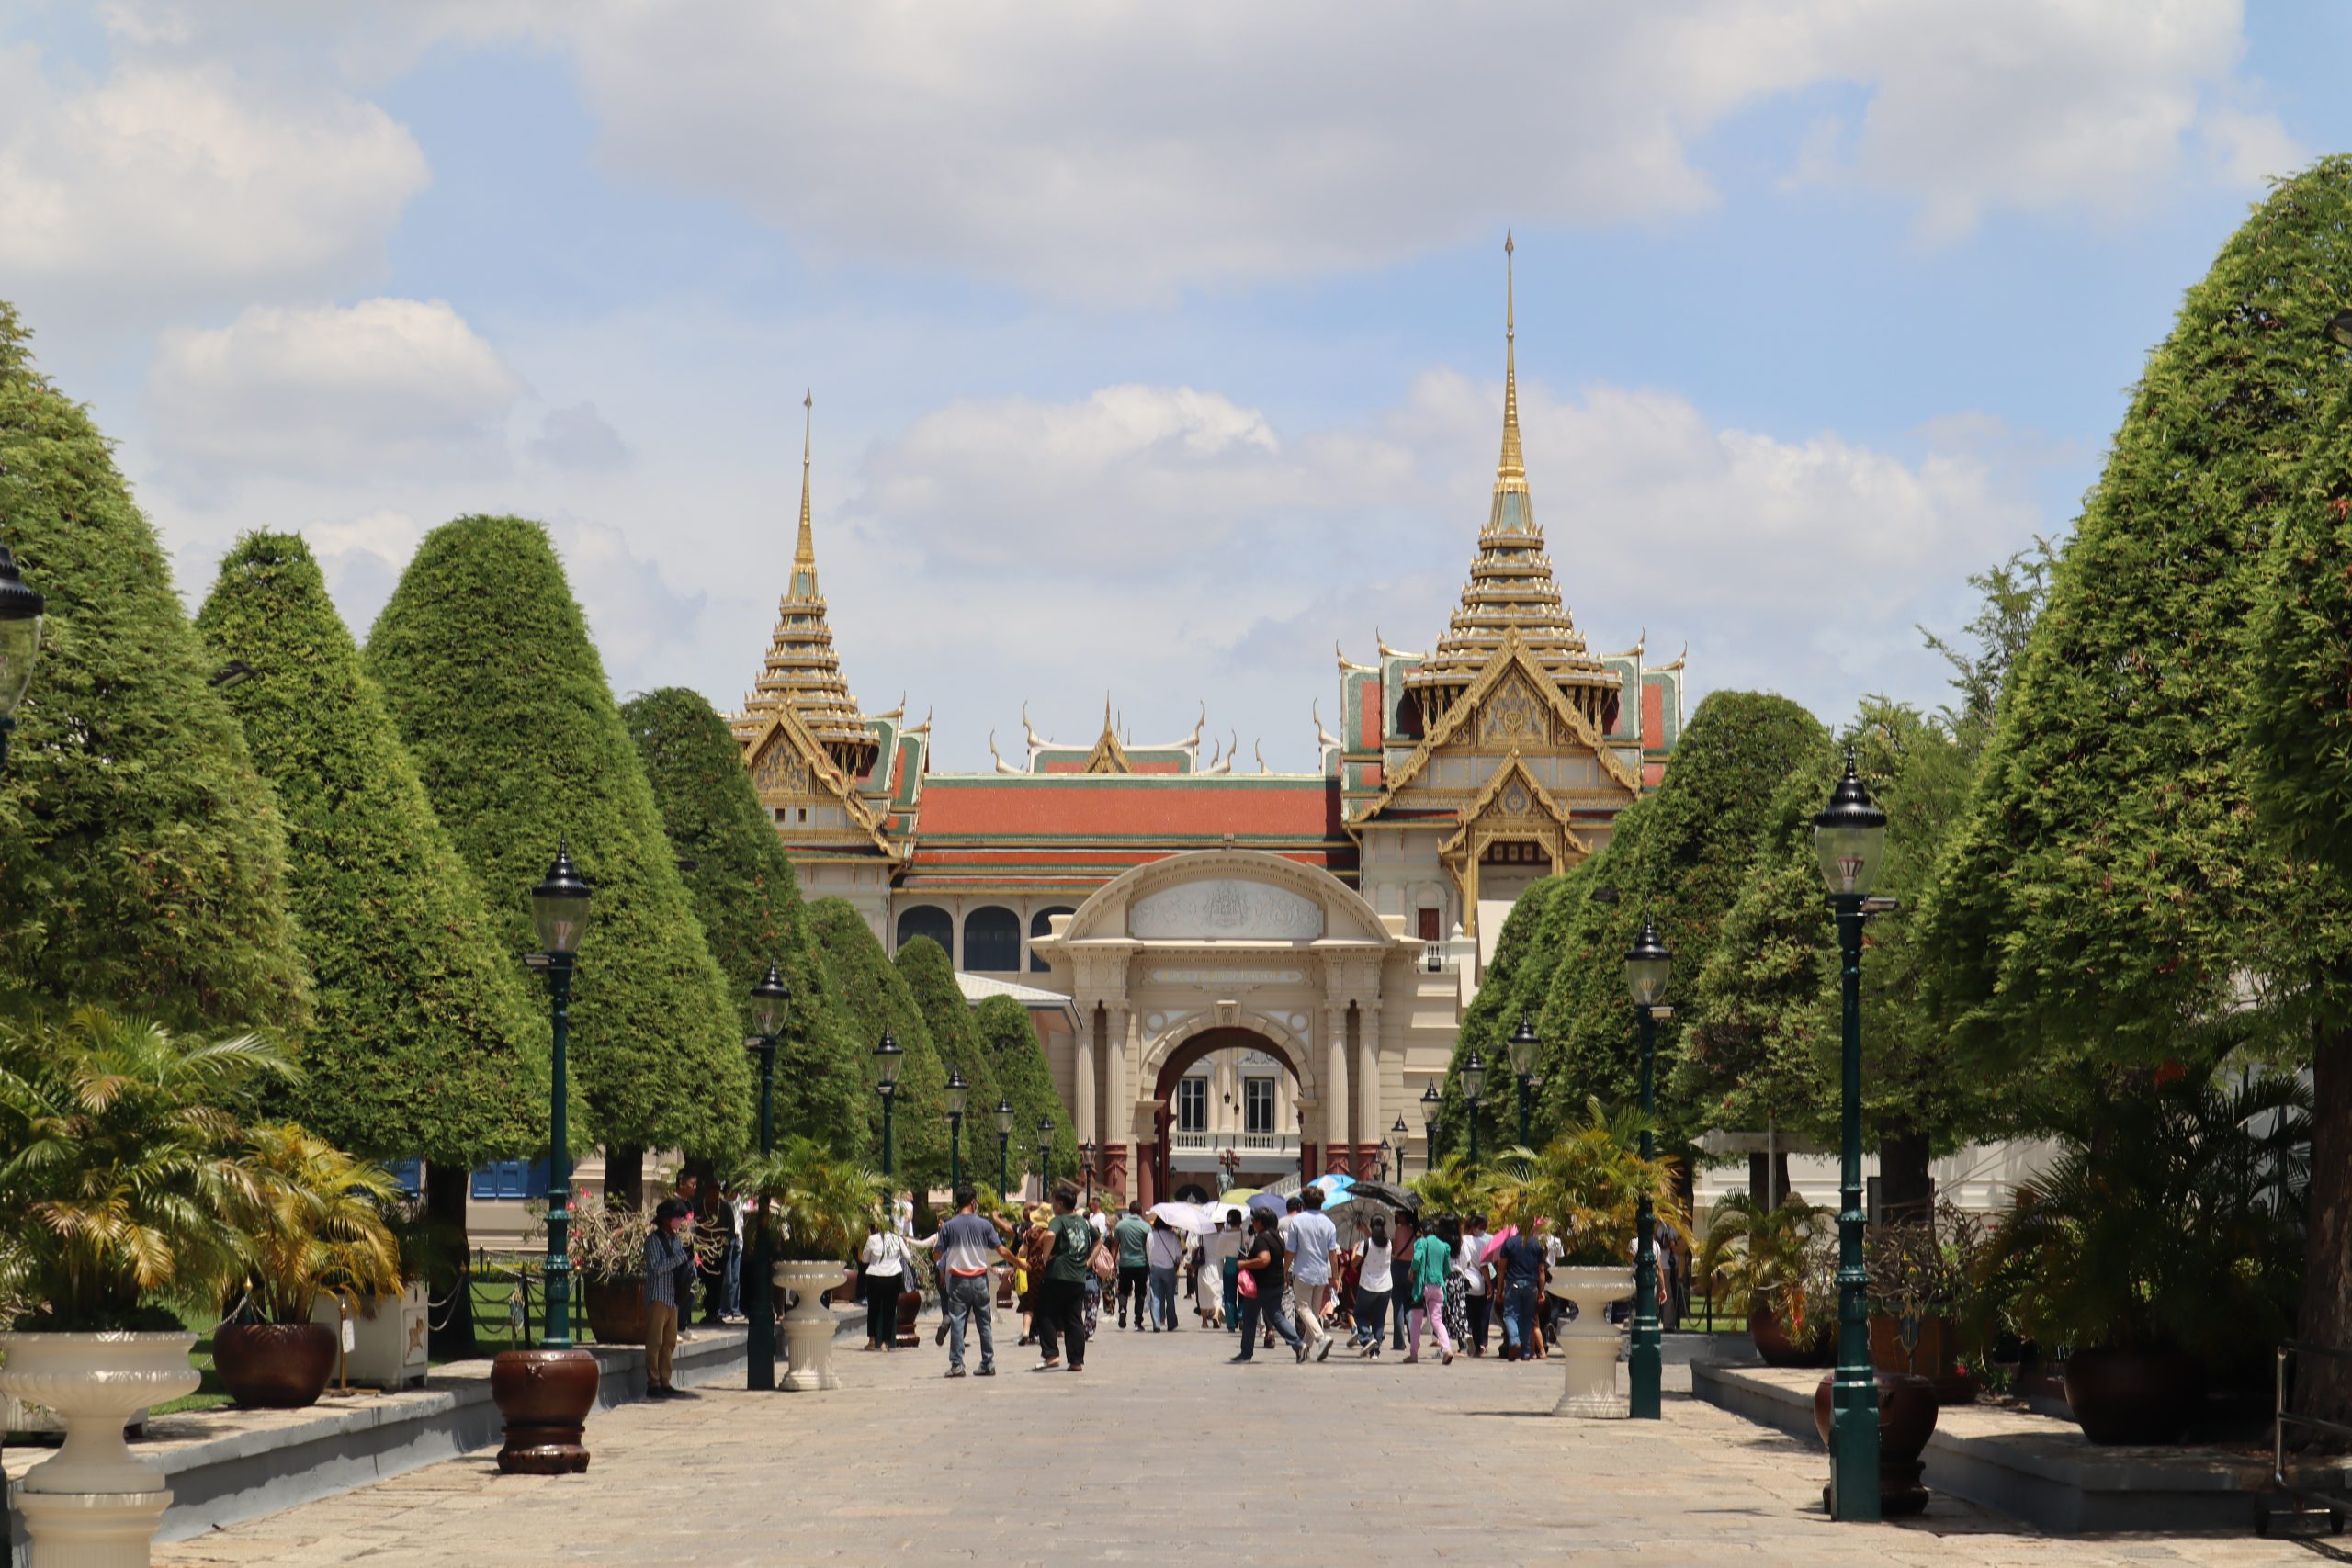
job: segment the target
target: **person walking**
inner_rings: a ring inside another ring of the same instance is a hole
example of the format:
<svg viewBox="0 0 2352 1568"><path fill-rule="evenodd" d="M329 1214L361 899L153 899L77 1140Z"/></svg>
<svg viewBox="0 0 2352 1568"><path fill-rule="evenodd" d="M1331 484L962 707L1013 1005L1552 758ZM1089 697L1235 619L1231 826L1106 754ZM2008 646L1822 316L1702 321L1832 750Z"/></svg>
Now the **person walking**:
<svg viewBox="0 0 2352 1568"><path fill-rule="evenodd" d="M1147 1261L1154 1332L1175 1332L1179 1327L1174 1303L1177 1292L1177 1274L1185 1252L1183 1234L1155 1214L1152 1218L1147 1244Z"/></svg>
<svg viewBox="0 0 2352 1568"><path fill-rule="evenodd" d="M1484 1254L1492 1241L1485 1214L1474 1213L1466 1218L1463 1240L1457 1255L1457 1269L1462 1276L1466 1319L1468 1353L1474 1358L1484 1357L1487 1348L1491 1298L1490 1271Z"/></svg>
<svg viewBox="0 0 2352 1568"><path fill-rule="evenodd" d="M1117 1251L1118 1270L1116 1291L1117 1320L1119 1327L1127 1328L1131 1295L1135 1314L1134 1329L1139 1332L1146 1327L1146 1292L1148 1275L1148 1243L1153 1226L1143 1218L1140 1200L1134 1200L1117 1222L1111 1235Z"/></svg>
<svg viewBox="0 0 2352 1568"><path fill-rule="evenodd" d="M648 1399L671 1398L675 1392L672 1384L673 1364L682 1314L690 1309L695 1274L694 1251L680 1235L693 1216L690 1205L673 1197L656 1205L653 1225L643 1245Z"/></svg>
<svg viewBox="0 0 2352 1568"><path fill-rule="evenodd" d="M1298 1337L1280 1307L1284 1295L1285 1247L1272 1213L1261 1210L1252 1210L1254 1228L1239 1260L1240 1268L1248 1271L1251 1282L1240 1297L1240 1348L1230 1362L1246 1364L1253 1359L1261 1313L1266 1314L1275 1332L1293 1348L1295 1361L1303 1363L1306 1356L1306 1346Z"/></svg>
<svg viewBox="0 0 2352 1568"><path fill-rule="evenodd" d="M1414 1249L1420 1229L1417 1214L1408 1209L1396 1213L1392 1247L1394 1293L1392 1300L1393 1348L1400 1354L1407 1349L1406 1336L1409 1314L1419 1299L1415 1281Z"/></svg>
<svg viewBox="0 0 2352 1568"><path fill-rule="evenodd" d="M1039 1305L1044 1272L1055 1244L1049 1228L1052 1213L1048 1203L1039 1203L1031 1209L1019 1234L1020 1268L1017 1281L1017 1305L1021 1314L1022 1334L1018 1344L1026 1347L1037 1342L1044 1315Z"/></svg>
<svg viewBox="0 0 2352 1568"><path fill-rule="evenodd" d="M1442 1354L1442 1364L1449 1364L1453 1358L1453 1344L1443 1319L1445 1285L1453 1271L1454 1248L1442 1235L1445 1223L1442 1218L1438 1228L1421 1233L1414 1245L1412 1255L1413 1280L1419 1301L1412 1314L1412 1344L1405 1363L1418 1363L1425 1330L1432 1329Z"/></svg>
<svg viewBox="0 0 2352 1568"><path fill-rule="evenodd" d="M1240 1300L1238 1286L1239 1269L1238 1258L1246 1245L1248 1221L1242 1208L1228 1208L1221 1226L1220 1235L1229 1235L1231 1250L1227 1254L1222 1269L1222 1304L1224 1321L1227 1333L1238 1333Z"/></svg>
<svg viewBox="0 0 2352 1568"><path fill-rule="evenodd" d="M889 1351L896 1344L898 1303L905 1283L909 1257L905 1238L896 1230L895 1223L868 1235L861 1253L861 1288L868 1308L866 1351Z"/></svg>
<svg viewBox="0 0 2352 1568"><path fill-rule="evenodd" d="M1335 1341L1321 1321L1322 1308L1328 1295L1338 1251L1337 1231L1333 1222L1321 1212L1326 1194L1321 1187L1308 1186L1300 1196L1304 1210L1293 1219L1288 1240L1291 1251L1293 1282L1301 1339L1313 1348L1318 1361L1327 1359Z"/></svg>
<svg viewBox="0 0 2352 1568"><path fill-rule="evenodd" d="M1077 1212L1079 1191L1075 1185L1066 1180L1055 1183L1053 1218L1046 1228L1051 1242L1040 1288L1036 1330L1042 1354L1036 1371L1057 1369L1066 1346L1070 1372L1083 1371L1088 1337L1086 1323L1088 1262L1097 1237L1087 1219Z"/></svg>
<svg viewBox="0 0 2352 1568"><path fill-rule="evenodd" d="M1359 1355L1376 1359L1380 1353L1384 1325L1395 1290L1392 1269L1392 1247L1386 1219L1376 1216L1370 1221L1367 1238L1354 1248L1358 1269L1355 1341Z"/></svg>
<svg viewBox="0 0 2352 1568"><path fill-rule="evenodd" d="M716 1179L699 1184L694 1220L702 1283L702 1325L718 1326L724 1321L728 1270L737 1246L733 1210Z"/></svg>
<svg viewBox="0 0 2352 1568"><path fill-rule="evenodd" d="M995 1376L992 1329L992 1294L989 1277L991 1264L1000 1261L1009 1265L1017 1261L994 1224L978 1214L976 1190L967 1185L954 1191L956 1213L931 1237L914 1242L913 1247L936 1251L940 1292L949 1337L949 1379L966 1376L965 1357L967 1320L977 1322L979 1348L978 1377Z"/></svg>
<svg viewBox="0 0 2352 1568"><path fill-rule="evenodd" d="M1535 1354L1535 1319L1538 1295L1544 1267L1544 1251L1539 1240L1522 1230L1505 1241L1498 1255L1504 1353L1508 1359L1532 1359Z"/></svg>
<svg viewBox="0 0 2352 1568"><path fill-rule="evenodd" d="M1194 1247L1196 1321L1204 1328L1215 1330L1229 1325L1229 1319L1224 1309L1225 1292L1230 1289L1227 1264L1238 1254L1238 1236L1227 1222L1220 1222L1216 1229L1199 1238Z"/></svg>

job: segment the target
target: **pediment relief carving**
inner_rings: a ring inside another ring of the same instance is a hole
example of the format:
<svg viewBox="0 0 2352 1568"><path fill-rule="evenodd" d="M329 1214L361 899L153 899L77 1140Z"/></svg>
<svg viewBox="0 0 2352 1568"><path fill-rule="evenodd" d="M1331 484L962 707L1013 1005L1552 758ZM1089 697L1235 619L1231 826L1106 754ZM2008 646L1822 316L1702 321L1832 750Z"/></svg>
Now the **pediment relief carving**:
<svg viewBox="0 0 2352 1568"><path fill-rule="evenodd" d="M1546 705L1517 673L1500 683L1481 705L1477 717L1476 735L1481 745L1532 749L1548 742L1550 727Z"/></svg>
<svg viewBox="0 0 2352 1568"><path fill-rule="evenodd" d="M753 781L756 788L762 795L775 794L807 795L810 789L810 773L806 761L796 753L785 737L780 734L773 739L753 766Z"/></svg>
<svg viewBox="0 0 2352 1568"><path fill-rule="evenodd" d="M1149 940L1259 940L1311 941L1324 934L1325 919L1322 904L1278 886L1239 878L1219 878L1179 885L1135 900L1128 910L1128 930L1134 937Z"/></svg>

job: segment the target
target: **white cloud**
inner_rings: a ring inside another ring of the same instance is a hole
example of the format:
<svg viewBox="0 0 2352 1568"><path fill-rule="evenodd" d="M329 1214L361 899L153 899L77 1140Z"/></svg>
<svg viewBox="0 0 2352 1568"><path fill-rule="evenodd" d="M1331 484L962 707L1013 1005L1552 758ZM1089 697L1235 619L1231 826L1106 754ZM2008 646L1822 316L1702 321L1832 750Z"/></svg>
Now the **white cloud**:
<svg viewBox="0 0 2352 1568"><path fill-rule="evenodd" d="M153 317L186 300L248 299L254 289L305 288L368 276L381 265L383 243L406 204L428 181L424 158L413 138L379 107L333 92L258 85L217 63L153 62L133 54L99 82L77 82L49 67L29 45L0 50L0 273L13 297L66 309ZM142 39L161 36L127 10L116 26Z"/></svg>
<svg viewBox="0 0 2352 1568"><path fill-rule="evenodd" d="M149 401L154 441L167 457L216 477L254 478L254 470L356 479L423 463L469 472L496 471L509 461L503 425L523 389L502 357L445 301L376 298L345 308L251 308L226 328L166 333L151 374Z"/></svg>

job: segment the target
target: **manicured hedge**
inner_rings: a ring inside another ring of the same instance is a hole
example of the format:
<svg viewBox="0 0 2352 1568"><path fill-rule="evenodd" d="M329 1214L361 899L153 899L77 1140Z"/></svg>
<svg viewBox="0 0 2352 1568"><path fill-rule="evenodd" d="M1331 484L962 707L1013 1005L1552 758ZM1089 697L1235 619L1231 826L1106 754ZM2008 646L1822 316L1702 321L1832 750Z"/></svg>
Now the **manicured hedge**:
<svg viewBox="0 0 2352 1568"><path fill-rule="evenodd" d="M1036 1128L1042 1117L1053 1120L1051 1171L1067 1177L1076 1170L1078 1156L1075 1119L1054 1087L1049 1065L1027 1009L1011 997L997 996L986 998L972 1011L975 1032L990 1058L1002 1093L1013 1104L1016 1115L1008 1154L1014 1180L1039 1171Z"/></svg>
<svg viewBox="0 0 2352 1568"><path fill-rule="evenodd" d="M844 900L828 897L807 906L812 937L850 1011L856 1035L868 1054L867 1108L870 1144L878 1165L882 1126L880 1098L874 1090L870 1054L887 1028L903 1053L893 1113L896 1177L901 1190L919 1183L943 1187L948 1175L948 1141L944 1113L945 1072L917 999L862 915Z"/></svg>

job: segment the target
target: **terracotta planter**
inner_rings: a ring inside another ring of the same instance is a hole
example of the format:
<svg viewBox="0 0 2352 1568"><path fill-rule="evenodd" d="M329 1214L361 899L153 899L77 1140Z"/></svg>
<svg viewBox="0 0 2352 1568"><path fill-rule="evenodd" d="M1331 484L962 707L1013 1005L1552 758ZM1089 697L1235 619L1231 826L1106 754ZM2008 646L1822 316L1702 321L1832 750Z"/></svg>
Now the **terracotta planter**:
<svg viewBox="0 0 2352 1568"><path fill-rule="evenodd" d="M2105 1445L2166 1445L2178 1443L2202 1403L2204 1379L2198 1362L2182 1352L2167 1348L2107 1348L2075 1352L2064 1366L2064 1383L2068 1404L2089 1442Z"/></svg>
<svg viewBox="0 0 2352 1568"><path fill-rule="evenodd" d="M338 1359L339 1345L336 1329L308 1322L297 1324L227 1325L216 1330L213 1339L214 1362L222 1384L238 1405L252 1408L304 1408L316 1403L331 1380Z"/></svg>
<svg viewBox="0 0 2352 1568"><path fill-rule="evenodd" d="M58 1413L68 1432L61 1450L26 1472L17 1500L40 1568L142 1563L172 1495L159 1468L132 1455L124 1440L124 1419L137 1410L194 1392L200 1381L188 1358L196 1337L187 1333L0 1333L0 1390Z"/></svg>
<svg viewBox="0 0 2352 1568"><path fill-rule="evenodd" d="M1777 1316L1758 1303L1752 1303L1749 1317L1751 1340L1767 1366L1784 1368L1819 1367L1834 1365L1836 1358L1834 1325L1827 1326L1810 1348L1801 1348L1792 1342Z"/></svg>
<svg viewBox="0 0 2352 1568"><path fill-rule="evenodd" d="M1924 1468L1919 1457L1937 1427L1939 1405L1931 1380L1913 1373L1876 1371L1880 1453L1879 1472L1882 1515L1890 1517L1916 1513L1925 1508L1929 1495L1920 1480ZM1815 1396L1815 1426L1826 1449L1831 1435L1835 1373L1821 1379Z"/></svg>
<svg viewBox="0 0 2352 1568"><path fill-rule="evenodd" d="M1916 1347L1906 1357L1898 1320L1891 1316L1874 1314L1868 1320L1871 1358L1877 1371L1927 1376L1934 1386L1939 1404L1947 1406L1973 1404L1979 1386L1973 1372L1958 1364L1957 1325L1949 1320L1928 1320L1921 1324Z"/></svg>
<svg viewBox="0 0 2352 1568"><path fill-rule="evenodd" d="M506 1350L492 1359L492 1397L505 1422L504 1442L496 1459L504 1473L560 1474L584 1472L591 1458L582 1442L584 1423L594 1404L600 1378L599 1363L589 1350L577 1348Z"/></svg>
<svg viewBox="0 0 2352 1568"><path fill-rule="evenodd" d="M904 1290L899 1294L896 1309L896 1335L895 1345L899 1348L918 1348L922 1344L917 1324L922 1302L922 1292L918 1290Z"/></svg>
<svg viewBox="0 0 2352 1568"><path fill-rule="evenodd" d="M582 1281L582 1300L591 1332L599 1344L642 1346L648 1337L643 1275L626 1275L605 1280Z"/></svg>
<svg viewBox="0 0 2352 1568"><path fill-rule="evenodd" d="M1575 1303L1575 1318L1561 1324L1555 1349L1564 1362L1564 1388L1553 1415L1619 1419L1629 1416L1628 1398L1618 1391L1617 1367L1626 1327L1608 1322L1608 1306L1634 1293L1634 1273L1630 1268L1562 1267L1552 1271L1549 1293Z"/></svg>

